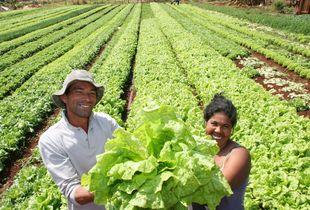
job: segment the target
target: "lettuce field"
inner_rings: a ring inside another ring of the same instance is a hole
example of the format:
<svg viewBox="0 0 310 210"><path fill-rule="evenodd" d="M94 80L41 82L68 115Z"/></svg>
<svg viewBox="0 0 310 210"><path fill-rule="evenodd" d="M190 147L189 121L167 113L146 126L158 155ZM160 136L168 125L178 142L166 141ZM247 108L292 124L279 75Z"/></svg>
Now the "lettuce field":
<svg viewBox="0 0 310 210"><path fill-rule="evenodd" d="M231 137L250 151L252 162L250 177L245 197L245 209L310 209L310 121L308 116L297 113L309 110L310 92L310 20L309 15L285 17L284 21L292 25L275 28L240 17L224 9L216 11L205 5L193 2L186 4L174 5L164 3L89 5L20 10L0 13L0 100L0 173L4 178L0 181L4 185L9 166L21 156L30 139L41 134L37 131L56 108L50 95L59 90L67 74L75 69L87 69L94 77L96 82L105 86L105 95L94 110L111 114L128 132L136 129L140 120L140 109L145 108L153 108L163 104L173 107L190 129L194 136L205 137L202 108L209 103L215 94L223 92L234 104L238 110L239 120ZM33 148L33 155L22 164L22 168L13 181L1 194L1 209L66 209L66 201L48 173L42 162L38 149ZM286 80L289 74L294 75L295 81ZM59 120L60 116L48 123L53 124Z"/></svg>

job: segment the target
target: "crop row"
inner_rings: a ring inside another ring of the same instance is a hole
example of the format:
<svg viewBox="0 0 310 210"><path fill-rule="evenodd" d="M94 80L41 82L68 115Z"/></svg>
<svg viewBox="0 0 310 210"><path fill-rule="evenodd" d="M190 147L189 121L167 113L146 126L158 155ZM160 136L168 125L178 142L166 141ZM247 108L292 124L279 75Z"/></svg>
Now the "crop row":
<svg viewBox="0 0 310 210"><path fill-rule="evenodd" d="M21 36L33 31L44 28L49 26L60 22L83 13L91 8L98 7L98 5L94 5L90 6L85 6L79 7L72 11L67 12L64 14L59 15L54 17L50 17L50 18L43 21L39 20L38 20L31 24L25 25L27 26L22 26L1 32L0 33L0 42L7 41Z"/></svg>
<svg viewBox="0 0 310 210"><path fill-rule="evenodd" d="M137 4L130 16L128 21L130 21L129 23L123 26L125 30L119 38L113 49L110 50L109 54L106 58L102 58L96 63L94 65L90 72L94 75L95 80L100 84L104 85L105 89L105 94L96 109L104 112L110 115L121 125L123 125L121 114L124 108L126 101L121 99L121 95L124 93L123 89L126 83L130 77L131 65L134 58L135 53L138 40L138 34L140 21L141 11L141 4Z"/></svg>
<svg viewBox="0 0 310 210"><path fill-rule="evenodd" d="M42 10L49 10L49 8L41 8L39 10L37 9L18 10L13 10L9 12L1 12L0 15L0 19L1 21L5 19L9 19L19 17L17 16L22 16L30 14L28 13L33 13L34 11L39 12Z"/></svg>
<svg viewBox="0 0 310 210"><path fill-rule="evenodd" d="M62 14L78 8L79 7L74 6L66 8L67 7L61 7L48 10L39 12L34 12L33 14L27 15L22 16L22 18L20 17L16 18L8 19L4 21L0 21L0 25L4 25L2 29L2 32L13 28L17 28L21 26L25 26L32 23L37 21L39 19L42 21L46 19L50 18L53 16L61 15Z"/></svg>
<svg viewBox="0 0 310 210"><path fill-rule="evenodd" d="M187 13L188 17L192 18L195 21L201 24L209 29L214 31L222 36L230 39L234 41L239 44L243 45L253 50L266 56L267 59L272 59L284 67L286 67L290 70L294 70L296 73L300 74L301 77L305 77L310 78L310 69L309 69L305 67L300 63L285 57L279 54L275 51L268 49L261 45L251 41L251 40L237 36L228 32L225 30L210 23L209 22L211 21L204 21L195 17L192 14L194 13ZM198 12L197 13L198 17L202 11L203 10L192 7L184 5L184 6L181 7L186 7L186 10L193 11L193 10ZM178 11L182 12L182 11L178 9Z"/></svg>
<svg viewBox="0 0 310 210"><path fill-rule="evenodd" d="M14 183L2 197L2 202L3 208L21 210L26 209L49 208L53 205L53 209L66 209L66 199L62 196L60 191L49 174L47 172L40 157L38 149L34 149L33 159L42 164L40 168L33 166L26 167L19 173L14 182ZM140 15L139 13L141 5L136 5L122 26L113 37L112 41L109 42L107 48L110 48L108 55L103 57L108 57L106 62L109 62L109 55L120 51L115 48L122 48L122 43L126 37L138 32L138 26ZM93 67L90 71L94 75L96 82L101 78L97 76L110 76L100 69L101 65L103 65L104 60L101 55L98 59ZM107 106L106 101L102 100L96 107L97 111L104 111L104 106ZM121 62L124 62L124 66L127 62L131 62L126 59L122 59ZM59 117L54 121L56 122L61 118ZM134 44L130 46L134 49L135 45ZM24 179L28 174L28 180ZM138 41L133 39L133 42ZM123 72L127 75L129 73ZM121 40L120 44L117 43ZM31 179L31 182L27 181Z"/></svg>
<svg viewBox="0 0 310 210"><path fill-rule="evenodd" d="M190 81L196 89L199 96L205 104L209 103L215 93L222 92L231 99L237 108L239 115L239 121L237 126L234 131L233 138L249 149L252 157L252 166L249 185L246 193L245 206L247 209L254 208L258 208L261 204L264 208L289 209L308 209L310 198L307 187L310 179L306 177L309 172L309 155L306 148L309 148L309 119L297 116L295 109L288 106L287 102L283 101L279 101L278 97L273 96L262 87L246 77L243 76L233 62L221 56L213 50L201 45L198 39L191 34L187 32L173 19L163 12L157 4L151 4L153 12L161 25L161 28L169 40L181 64L184 68ZM180 42L184 43L181 47Z"/></svg>
<svg viewBox="0 0 310 210"><path fill-rule="evenodd" d="M116 8L107 14L106 13L112 8L108 8L88 18L83 21L77 23L77 26L85 27L72 34L67 36L63 39L56 43L35 54L27 59L21 61L5 69L0 76L1 85L0 90L0 98L5 97L9 92L14 90L22 84L36 72L44 66L49 63L53 61L73 48L77 43L91 34L96 30L106 24L109 24L109 21L125 6L123 5ZM98 17L103 16L100 18Z"/></svg>
<svg viewBox="0 0 310 210"><path fill-rule="evenodd" d="M43 68L34 75L10 96L5 98L0 102L1 106L0 111L1 118L2 123L0 129L1 133L0 134L0 153L1 171L3 168L4 161L10 159L14 156L13 152L20 149L18 145L21 142L25 141L25 135L29 133L34 132L34 128L41 123L46 114L51 110L53 103L50 96L60 88L65 77L72 69L81 69L86 68L102 47L110 38L117 29L123 22L133 6L130 4L117 14L105 25L95 31L63 56Z"/></svg>
<svg viewBox="0 0 310 210"><path fill-rule="evenodd" d="M188 30L194 34L201 37L206 44L207 44L214 49L218 51L221 55L226 56L231 59L236 59L239 57L245 57L251 54L250 51L230 40L217 36L215 36L213 32L207 29L201 25L193 21L189 18L183 15L172 8L165 4L160 5L175 19L181 24Z"/></svg>
<svg viewBox="0 0 310 210"><path fill-rule="evenodd" d="M142 108L152 108L160 106L162 104L173 106L177 111L185 122L187 122L194 134L199 135L203 130L203 125L202 112L198 106L199 100L194 96L194 92L189 83L181 67L177 64L176 59L168 41L165 36L157 25L155 18L143 18L141 24L139 38L139 43L137 51L135 68L134 69L134 86L137 94L130 108L130 114L128 118L127 125L128 130L134 130L140 124L139 113ZM153 12L148 9L146 5L144 5L144 12L149 15Z"/></svg>
<svg viewBox="0 0 310 210"><path fill-rule="evenodd" d="M75 22L87 17L93 13L89 13L86 11L96 8L86 7L89 9L84 11L84 13L79 15L75 17L70 18L61 22L57 24L52 25L48 27L31 32L23 36L16 38L12 40L0 43L0 55L1 55L21 45L35 40L40 38L41 37L49 34L66 27L71 24L75 23Z"/></svg>
<svg viewBox="0 0 310 210"><path fill-rule="evenodd" d="M41 158L38 147L33 150L32 158L27 161L28 165L21 169L21 170L14 178L14 183L6 192L2 194L1 205L0 210L19 210L42 209L54 209L67 210L67 201L55 183L51 176L47 171ZM42 165L39 168L37 165L38 163Z"/></svg>

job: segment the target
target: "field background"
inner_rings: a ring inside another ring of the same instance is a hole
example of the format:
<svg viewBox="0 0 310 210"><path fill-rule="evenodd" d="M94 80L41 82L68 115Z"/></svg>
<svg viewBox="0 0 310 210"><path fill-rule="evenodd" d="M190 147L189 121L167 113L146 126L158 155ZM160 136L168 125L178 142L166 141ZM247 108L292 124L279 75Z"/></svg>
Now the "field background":
<svg viewBox="0 0 310 210"><path fill-rule="evenodd" d="M37 146L41 134L61 118L60 110L52 103L51 94L59 90L66 75L74 69L88 69L98 83L105 85L105 95L95 109L109 114L128 130L132 132L139 124L139 110L146 107L153 108L163 103L174 107L196 136L204 137L204 123L202 117L202 110L211 100L215 93L223 92L238 108L239 120L232 137L237 142L249 149L252 159L252 169L245 199L245 209L309 209L310 159L309 145L310 133L309 107L310 97L310 15L293 16L290 2L284 2L283 7L278 7L274 4L263 6L248 6L249 2L181 2L177 5L166 2L89 2L55 2L34 3L40 8L22 9L0 13L0 82L0 117L1 121L0 150L1 209L66 209L66 199L61 194L43 165ZM13 4L2 3L8 7Z"/></svg>

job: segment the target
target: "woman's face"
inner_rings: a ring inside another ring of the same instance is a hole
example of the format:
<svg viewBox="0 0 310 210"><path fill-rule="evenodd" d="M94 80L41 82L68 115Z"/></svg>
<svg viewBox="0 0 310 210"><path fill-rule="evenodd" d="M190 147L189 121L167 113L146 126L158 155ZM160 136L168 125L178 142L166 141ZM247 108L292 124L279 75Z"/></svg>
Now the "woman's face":
<svg viewBox="0 0 310 210"><path fill-rule="evenodd" d="M228 141L229 140L232 128L232 124L230 119L225 113L221 112L219 113L215 113L206 123L206 134L212 136L212 140L216 140L220 149L224 148L224 147Z"/></svg>

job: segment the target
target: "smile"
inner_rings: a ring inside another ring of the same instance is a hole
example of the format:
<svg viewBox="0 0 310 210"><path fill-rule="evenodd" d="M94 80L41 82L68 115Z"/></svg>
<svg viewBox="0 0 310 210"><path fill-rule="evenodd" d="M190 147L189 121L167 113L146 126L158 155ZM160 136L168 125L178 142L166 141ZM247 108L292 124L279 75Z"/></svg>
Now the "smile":
<svg viewBox="0 0 310 210"><path fill-rule="evenodd" d="M212 139L219 140L223 137L219 136L212 135Z"/></svg>
<svg viewBox="0 0 310 210"><path fill-rule="evenodd" d="M84 108L89 108L91 106L89 105L79 105Z"/></svg>

